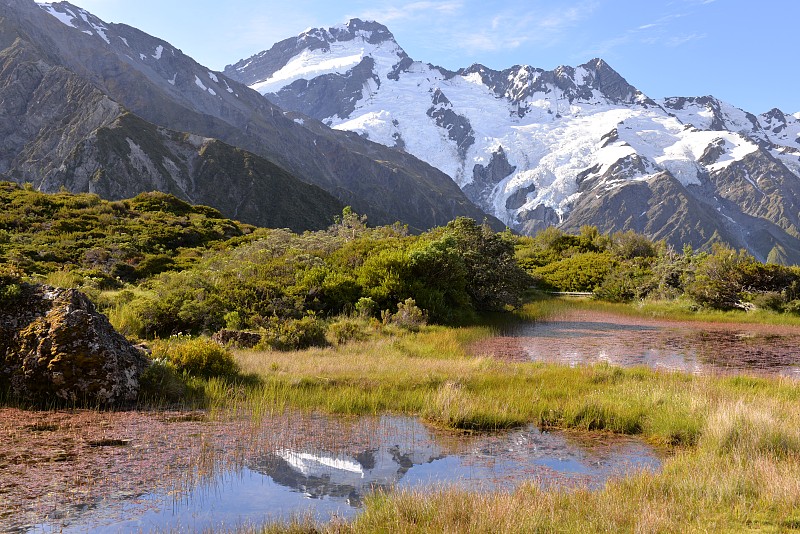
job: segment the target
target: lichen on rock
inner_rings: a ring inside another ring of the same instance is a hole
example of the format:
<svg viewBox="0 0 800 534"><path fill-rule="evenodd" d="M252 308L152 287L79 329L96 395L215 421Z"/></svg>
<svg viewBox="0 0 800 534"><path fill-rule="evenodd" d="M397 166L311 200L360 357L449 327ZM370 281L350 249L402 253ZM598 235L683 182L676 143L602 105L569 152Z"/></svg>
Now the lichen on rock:
<svg viewBox="0 0 800 534"><path fill-rule="evenodd" d="M139 389L139 377L149 364L147 357L115 330L106 317L99 312L84 294L74 289L63 289L42 285L25 285L20 295L3 303L0 314L0 388L9 392L13 399L31 402L69 402L96 405L115 405L135 401Z"/></svg>

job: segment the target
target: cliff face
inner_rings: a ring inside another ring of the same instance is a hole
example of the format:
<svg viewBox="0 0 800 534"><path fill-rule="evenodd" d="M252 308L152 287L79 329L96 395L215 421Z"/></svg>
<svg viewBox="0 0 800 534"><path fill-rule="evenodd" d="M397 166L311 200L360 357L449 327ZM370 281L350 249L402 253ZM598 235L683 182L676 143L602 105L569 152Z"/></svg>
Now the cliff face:
<svg viewBox="0 0 800 534"><path fill-rule="evenodd" d="M136 400L139 388L139 377L149 364L145 355L114 330L104 315L97 312L86 296L73 289L59 289L47 286L22 286L21 294L3 302L0 322L0 388L10 391L12 398L28 402L49 403L65 401L90 405L107 405L127 403Z"/></svg>

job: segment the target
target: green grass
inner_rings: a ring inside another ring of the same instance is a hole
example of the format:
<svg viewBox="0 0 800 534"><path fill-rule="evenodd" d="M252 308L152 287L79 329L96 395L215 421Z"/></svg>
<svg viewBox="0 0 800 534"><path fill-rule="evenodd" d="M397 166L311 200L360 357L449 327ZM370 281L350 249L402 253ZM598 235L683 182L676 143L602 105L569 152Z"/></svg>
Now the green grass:
<svg viewBox="0 0 800 534"><path fill-rule="evenodd" d="M574 299L573 306L598 311L638 317L647 317L660 319L702 322L754 324L767 324L781 326L800 326L800 316L788 313L780 313L770 310L760 309L752 311L736 310L725 311L699 307L689 299L663 300L646 300L629 304L604 302L590 299Z"/></svg>

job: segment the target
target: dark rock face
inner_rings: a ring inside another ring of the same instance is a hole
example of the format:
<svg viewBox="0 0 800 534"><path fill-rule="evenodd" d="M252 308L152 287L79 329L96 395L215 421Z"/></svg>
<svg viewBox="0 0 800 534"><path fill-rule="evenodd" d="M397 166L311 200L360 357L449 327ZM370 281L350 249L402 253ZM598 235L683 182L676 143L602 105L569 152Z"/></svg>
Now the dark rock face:
<svg viewBox="0 0 800 534"><path fill-rule="evenodd" d="M76 402L91 405L113 405L135 401L139 388L139 377L149 364L145 355L114 330L107 318L98 312L86 296L76 290L37 285L24 287L21 295L4 304L0 317L0 387L10 390L12 397L25 401L38 402Z"/></svg>
<svg viewBox="0 0 800 534"><path fill-rule="evenodd" d="M250 332L234 330L223 329L212 335L212 340L221 345L226 346L233 346L239 348L253 348L260 342L262 338L261 334Z"/></svg>
<svg viewBox="0 0 800 534"><path fill-rule="evenodd" d="M271 101L283 109L293 110L302 108L305 114L319 120L329 117L337 116L341 118L346 118L353 112L358 102L362 98L364 86L371 80L379 87L380 79L374 72L374 60L370 57L365 57L359 64L348 71L345 75L331 74L318 77L311 80L300 79L287 86L277 93L269 96Z"/></svg>
<svg viewBox="0 0 800 534"><path fill-rule="evenodd" d="M509 163L504 150L501 145L497 151L493 153L489 164L485 166L477 164L473 168L473 181L465 186L463 190L473 201L487 211L492 212L492 206L485 201L491 196L489 194L495 186L505 178L514 172L517 169ZM534 190L532 189L525 193L525 195Z"/></svg>
<svg viewBox="0 0 800 534"><path fill-rule="evenodd" d="M644 95L601 59L596 59L579 66L586 74L581 84L575 84L576 67L563 66L551 71L525 66L516 66L498 72L479 64L458 71L459 75L479 74L484 84L500 97L507 98L510 102L520 104L536 93L553 94L553 98L563 98L571 103L576 100L590 100L593 96L593 90L596 90L611 102L621 104L632 104L643 99L645 104L656 105L651 100L645 99ZM518 112L520 116L524 116L528 110L522 106Z"/></svg>
<svg viewBox="0 0 800 534"><path fill-rule="evenodd" d="M130 198L142 192L159 191L170 193L191 203L208 205L218 209L231 218L266 227L288 228L299 232L327 227L344 206L338 200L317 186L302 182L267 160L219 141L160 128L127 112L107 127L100 128L81 141L61 166L36 185L43 191L54 191L63 186L72 191L87 191L108 199Z"/></svg>
<svg viewBox="0 0 800 534"><path fill-rule="evenodd" d="M475 141L474 131L469 120L453 111L451 102L447 98L441 90L437 89L432 96L432 105L427 111L427 115L435 120L438 127L445 129L448 133L448 137L456 143L459 154L462 158L466 158L466 153Z"/></svg>
<svg viewBox="0 0 800 534"><path fill-rule="evenodd" d="M725 114L723 111L721 102L712 96L703 96L699 97L672 97L664 100L664 107L669 110L682 110L688 105L693 105L699 107L705 107L708 112L711 116L711 123L706 129L716 131L736 131L736 129L729 124ZM757 117L746 111L745 116L750 124L749 126L750 130L745 129L739 133L752 137L754 141L762 140L761 130L762 130Z"/></svg>
<svg viewBox="0 0 800 534"><path fill-rule="evenodd" d="M539 204L532 210L520 214L519 217L521 224L522 231L528 235L533 235L545 229L550 226L557 226L562 222L561 218L554 209L543 204Z"/></svg>

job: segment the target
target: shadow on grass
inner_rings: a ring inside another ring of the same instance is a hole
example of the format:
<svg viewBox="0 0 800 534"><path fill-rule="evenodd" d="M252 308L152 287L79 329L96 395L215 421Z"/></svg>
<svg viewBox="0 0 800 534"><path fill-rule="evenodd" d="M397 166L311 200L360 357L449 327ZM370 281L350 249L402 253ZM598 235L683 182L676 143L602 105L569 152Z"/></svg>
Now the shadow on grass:
<svg viewBox="0 0 800 534"><path fill-rule="evenodd" d="M179 374L174 368L154 362L141 378L141 386L135 409L173 409L184 410L207 409L231 404L238 398L246 398L249 392L263 385L263 379L254 373L244 373L238 372L234 374L209 377L198 377L184 372Z"/></svg>

